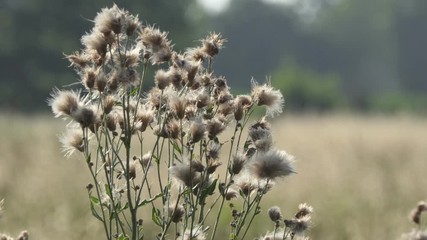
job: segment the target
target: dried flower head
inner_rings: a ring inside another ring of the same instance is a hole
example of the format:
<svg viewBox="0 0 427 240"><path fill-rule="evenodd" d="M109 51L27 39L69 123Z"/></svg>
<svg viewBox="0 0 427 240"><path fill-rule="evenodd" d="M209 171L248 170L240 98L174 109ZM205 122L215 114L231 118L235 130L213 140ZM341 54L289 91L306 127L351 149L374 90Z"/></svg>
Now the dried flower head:
<svg viewBox="0 0 427 240"><path fill-rule="evenodd" d="M196 143L201 140L204 136L206 131L206 124L205 124L200 120L196 120L192 122L192 123L189 130L190 138L190 143Z"/></svg>
<svg viewBox="0 0 427 240"><path fill-rule="evenodd" d="M99 55L103 57L106 54L107 50L107 46L108 44L106 39L104 35L101 33L97 31L93 31L90 33L88 33L82 36L81 41L84 46L85 46L87 50L95 50Z"/></svg>
<svg viewBox="0 0 427 240"><path fill-rule="evenodd" d="M256 190L258 186L258 184L255 179L251 176L249 172L245 171L244 174L241 175L236 179L235 184L238 187L240 191L244 196L248 196L252 194L254 190Z"/></svg>
<svg viewBox="0 0 427 240"><path fill-rule="evenodd" d="M225 194L225 198L228 202L229 201L238 197L238 192L236 190L229 188L228 188Z"/></svg>
<svg viewBox="0 0 427 240"><path fill-rule="evenodd" d="M304 217L311 214L313 211L313 207L309 205L306 203L301 203L303 204L299 204L298 209L299 209L297 213L295 214L295 218L299 219L300 218Z"/></svg>
<svg viewBox="0 0 427 240"><path fill-rule="evenodd" d="M172 53L170 42L167 38L167 32L162 32L158 29L157 29L152 26L147 27L143 28L140 34L139 38L142 43L144 47L145 54L149 55L149 58L153 64L158 64L170 60Z"/></svg>
<svg viewBox="0 0 427 240"><path fill-rule="evenodd" d="M155 74L154 80L157 87L158 88L161 90L163 90L171 83L171 79L168 72L162 69L159 69Z"/></svg>
<svg viewBox="0 0 427 240"><path fill-rule="evenodd" d="M196 171L196 169L189 164L186 164L180 163L174 166L173 166L169 169L171 176L180 181L184 186L192 188L198 184L199 184L201 180L201 176L200 172Z"/></svg>
<svg viewBox="0 0 427 240"><path fill-rule="evenodd" d="M270 179L272 180L279 177L285 177L295 172L293 167L294 157L284 151L275 150L271 150L267 152L261 152L254 156L251 162L251 169L255 176L261 179Z"/></svg>
<svg viewBox="0 0 427 240"><path fill-rule="evenodd" d="M79 53L78 51L77 51L72 54L68 55L66 55L64 54L66 59L70 62L70 66L72 66L78 69L83 69L88 63L90 59L89 59L88 55Z"/></svg>
<svg viewBox="0 0 427 240"><path fill-rule="evenodd" d="M236 97L234 101L234 114L235 120L240 121L243 117L244 111L248 109L252 104L252 98L248 95L240 95Z"/></svg>
<svg viewBox="0 0 427 240"><path fill-rule="evenodd" d="M168 211L170 217L172 222L177 223L181 221L185 213L185 210L183 206L181 205L177 205L175 206L169 206Z"/></svg>
<svg viewBox="0 0 427 240"><path fill-rule="evenodd" d="M66 157L70 157L76 150L80 152L84 152L84 139L82 130L77 128L69 128L64 134L60 136L59 140L62 145L63 152L64 152Z"/></svg>
<svg viewBox="0 0 427 240"><path fill-rule="evenodd" d="M151 162L152 157L152 153L150 152L149 152L145 154L140 158L140 163L143 167L145 170L145 168L149 167L149 166Z"/></svg>
<svg viewBox="0 0 427 240"><path fill-rule="evenodd" d="M208 136L210 139L214 139L214 138L225 130L226 126L226 124L218 119L217 118L213 118L207 122L207 128Z"/></svg>
<svg viewBox="0 0 427 240"><path fill-rule="evenodd" d="M139 104L138 107L137 111L135 115L135 122L136 120L135 127L136 129L142 132L144 132L151 123L153 122L155 114L155 111L151 105L152 104Z"/></svg>
<svg viewBox="0 0 427 240"><path fill-rule="evenodd" d="M96 107L94 106L88 105L84 105L80 107L79 107L76 111L72 112L71 116L76 122L80 123L81 127L84 128L88 127L89 128L93 131L96 126L100 123L100 118L96 111L95 112Z"/></svg>
<svg viewBox="0 0 427 240"><path fill-rule="evenodd" d="M301 234L310 227L311 218L310 216L306 216L298 219L284 220L285 224L286 227L290 229L293 234Z"/></svg>
<svg viewBox="0 0 427 240"><path fill-rule="evenodd" d="M131 179L135 179L136 177L136 162L134 161L130 161L129 166L129 178Z"/></svg>
<svg viewBox="0 0 427 240"><path fill-rule="evenodd" d="M124 12L118 8L119 7L115 4L110 8L102 8L101 10L97 15L94 20L95 26L94 28L98 31L104 34L110 34L108 33L113 32L118 35L121 31L124 19Z"/></svg>
<svg viewBox="0 0 427 240"><path fill-rule="evenodd" d="M247 158L244 154L240 153L237 153L237 154L233 156L231 166L230 172L236 175L240 173L244 166L247 160Z"/></svg>
<svg viewBox="0 0 427 240"><path fill-rule="evenodd" d="M210 33L209 37L208 35L204 40L202 40L203 47L202 49L205 54L211 57L213 57L218 54L220 49L222 48L225 41L220 34L214 33Z"/></svg>
<svg viewBox="0 0 427 240"><path fill-rule="evenodd" d="M173 95L168 98L169 107L172 111L174 115L175 116L179 119L183 119L185 115L186 101L185 96L181 96Z"/></svg>
<svg viewBox="0 0 427 240"><path fill-rule="evenodd" d="M221 146L222 145L215 142L211 142L210 147L207 154L207 158L210 159L215 159L215 160L219 158L219 157Z"/></svg>
<svg viewBox="0 0 427 240"><path fill-rule="evenodd" d="M207 173L209 174L213 174L216 170L222 163L218 161L211 158L207 160Z"/></svg>
<svg viewBox="0 0 427 240"><path fill-rule="evenodd" d="M52 107L52 112L54 113L55 117L59 117L70 116L75 112L77 111L81 102L80 97L80 92L75 91L61 90L55 89L51 95L51 97L48 101L48 105Z"/></svg>
<svg viewBox="0 0 427 240"><path fill-rule="evenodd" d="M282 218L282 216L280 208L278 206L274 206L268 209L268 214L271 220L274 222L280 221Z"/></svg>
<svg viewBox="0 0 427 240"><path fill-rule="evenodd" d="M417 207L416 208L412 210L410 217L413 222L418 225L421 223L421 214L426 211L427 211L427 203L424 201L420 201L417 205Z"/></svg>
<svg viewBox="0 0 427 240"><path fill-rule="evenodd" d="M125 30L126 35L129 36L133 35L134 31L141 27L141 24L138 18L138 15L134 16L127 11L126 10L124 18L124 22L123 26Z"/></svg>
<svg viewBox="0 0 427 240"><path fill-rule="evenodd" d="M259 106L266 106L267 110L267 116L273 117L281 113L282 113L282 109L284 104L283 94L279 91L281 90L276 90L271 87L271 82L269 81L263 85L259 85L253 78L252 80L252 97L255 103Z"/></svg>
<svg viewBox="0 0 427 240"><path fill-rule="evenodd" d="M254 144L256 144L258 140L259 141L267 141L267 143L259 142L258 141L259 148L263 145L267 144L272 141L271 130L271 128L269 124L266 120L265 118L264 118L249 127L249 131L248 132L249 136Z"/></svg>
<svg viewBox="0 0 427 240"><path fill-rule="evenodd" d="M96 75L96 71L94 68L90 67L86 67L82 72L80 72L81 81L85 88L88 89L92 90L93 89L95 85Z"/></svg>

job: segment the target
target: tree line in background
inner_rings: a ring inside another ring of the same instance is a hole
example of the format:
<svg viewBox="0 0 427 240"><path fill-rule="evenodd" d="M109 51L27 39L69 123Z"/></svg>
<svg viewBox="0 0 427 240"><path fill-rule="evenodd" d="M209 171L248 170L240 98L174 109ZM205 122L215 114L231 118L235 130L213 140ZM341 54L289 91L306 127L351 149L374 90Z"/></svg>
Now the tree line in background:
<svg viewBox="0 0 427 240"><path fill-rule="evenodd" d="M226 76L230 86L243 92L249 88L252 76L260 82L270 75L274 85L283 89L289 108L296 111L306 110L323 111L339 109L349 109L392 112L401 111L427 112L427 82L425 78L427 30L427 1L415 0L402 1L396 0L334 0L304 0L297 6L268 4L258 0L232 0L227 10L217 15L208 15L194 0L125 1L114 1L121 7L130 9L144 21L155 23L175 40L175 49L184 50L193 40L202 38L209 31L221 32L228 41L225 46L229 49L218 57L216 74ZM0 69L2 76L0 83L0 108L18 111L41 110L52 86L62 86L78 81L77 76L69 69L62 55L80 47L79 37L90 23L94 13L101 7L113 5L110 1L89 1L7 0L0 4L0 29L3 34L0 40Z"/></svg>

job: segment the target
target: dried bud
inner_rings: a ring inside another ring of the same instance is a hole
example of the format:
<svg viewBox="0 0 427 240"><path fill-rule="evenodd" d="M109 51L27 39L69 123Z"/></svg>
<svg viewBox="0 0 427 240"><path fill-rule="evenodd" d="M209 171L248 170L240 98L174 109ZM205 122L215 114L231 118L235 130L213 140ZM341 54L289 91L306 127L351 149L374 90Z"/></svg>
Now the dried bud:
<svg viewBox="0 0 427 240"><path fill-rule="evenodd" d="M271 220L274 222L280 221L282 218L282 216L280 208L277 206L273 206L275 207L271 207L268 211L268 214Z"/></svg>

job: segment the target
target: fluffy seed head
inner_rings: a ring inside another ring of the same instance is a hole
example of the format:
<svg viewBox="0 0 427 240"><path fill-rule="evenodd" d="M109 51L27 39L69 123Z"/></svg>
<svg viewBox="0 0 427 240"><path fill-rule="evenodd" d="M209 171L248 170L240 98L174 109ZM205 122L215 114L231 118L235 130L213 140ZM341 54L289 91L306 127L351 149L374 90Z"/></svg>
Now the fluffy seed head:
<svg viewBox="0 0 427 240"><path fill-rule="evenodd" d="M290 229L293 234L300 234L304 232L304 231L308 229L311 221L311 217L310 216L306 216L298 219L284 220L285 224L286 227Z"/></svg>
<svg viewBox="0 0 427 240"><path fill-rule="evenodd" d="M87 50L94 50L101 56L105 56L105 55L107 51L107 46L108 44L103 34L97 31L93 31L90 33L88 33L82 36L81 41L84 46L85 46Z"/></svg>
<svg viewBox="0 0 427 240"><path fill-rule="evenodd" d="M81 74L83 75L81 76L83 85L88 89L93 89L95 84L96 76L95 70L92 68L85 68Z"/></svg>
<svg viewBox="0 0 427 240"><path fill-rule="evenodd" d="M273 222L280 221L282 218L282 216L280 208L278 206L274 206L268 209L268 214L270 218Z"/></svg>
<svg viewBox="0 0 427 240"><path fill-rule="evenodd" d="M203 40L202 39L203 47L202 49L205 54L211 57L213 57L218 54L220 49L222 48L225 41L220 34L212 33L208 36Z"/></svg>
<svg viewBox="0 0 427 240"><path fill-rule="evenodd" d="M197 185L201 181L201 177L200 172L197 172L196 169L188 164L184 164L180 163L174 166L173 166L169 169L171 176L180 181L184 186L192 188Z"/></svg>
<svg viewBox="0 0 427 240"><path fill-rule="evenodd" d="M143 167L146 168L148 167L152 158L152 154L153 153L149 152L145 154L141 157L140 161L142 162L140 162Z"/></svg>
<svg viewBox="0 0 427 240"><path fill-rule="evenodd" d="M148 125L153 122L155 114L155 110L152 108L150 104L146 104L142 105L139 105L135 115L136 125L135 127L140 131L143 132L147 129Z"/></svg>
<svg viewBox="0 0 427 240"><path fill-rule="evenodd" d="M267 152L259 152L252 160L251 165L251 169L255 176L261 179L274 179L280 177L285 177L293 173L295 173L293 165L294 157L284 151L275 150L271 150Z"/></svg>
<svg viewBox="0 0 427 240"><path fill-rule="evenodd" d="M266 106L267 110L267 115L271 117L273 117L281 113L283 108L284 102L283 96L280 90L276 90L271 87L271 85L270 81L269 81L263 85L259 85L255 80L252 80L252 97L255 103L259 106Z"/></svg>
<svg viewBox="0 0 427 240"><path fill-rule="evenodd" d="M271 129L270 125L266 120L264 117L263 119L262 119L249 127L249 129L248 133L251 139L254 143L259 140L263 140L271 138Z"/></svg>
<svg viewBox="0 0 427 240"><path fill-rule="evenodd" d="M238 192L236 190L229 188L228 187L226 194L225 192L225 197L227 201L231 201L229 200L234 199L238 197Z"/></svg>
<svg viewBox="0 0 427 240"><path fill-rule="evenodd" d="M185 212L185 210L183 206L182 205L179 205L175 206L169 206L168 210L169 214L170 217L172 222L177 223L181 221L183 216L184 216Z"/></svg>
<svg viewBox="0 0 427 240"><path fill-rule="evenodd" d="M84 152L84 142L83 133L81 129L75 128L70 128L62 135L60 136L59 140L62 145L63 152L66 157L70 157L76 150L80 152Z"/></svg>
<svg viewBox="0 0 427 240"><path fill-rule="evenodd" d="M427 203L424 201L420 201L417 205L417 207L413 210L412 211L410 217L413 222L418 225L421 223L421 214L425 211L427 211Z"/></svg>
<svg viewBox="0 0 427 240"><path fill-rule="evenodd" d="M48 99L48 104L52 109L53 114L54 113L55 117L59 117L70 116L79 109L80 102L80 92L73 91L69 91L65 90L66 91L58 90L54 90L52 94L50 99Z"/></svg>
<svg viewBox="0 0 427 240"><path fill-rule="evenodd" d="M295 214L295 218L299 219L300 218L304 217L312 213L313 211L313 207L309 205L306 203L301 203L303 204L299 204L298 209L299 209L297 213Z"/></svg>
<svg viewBox="0 0 427 240"><path fill-rule="evenodd" d="M102 8L100 12L97 15L94 20L96 30L104 34L109 34L107 33L113 32L118 35L121 32L122 26L124 19L124 12L118 8L119 7L115 4L110 8Z"/></svg>
<svg viewBox="0 0 427 240"><path fill-rule="evenodd" d="M249 196L256 188L257 190L257 184L255 180L252 176L250 176L248 172L244 172L246 173L242 175L238 178L237 178L235 183L236 185L245 196Z"/></svg>
<svg viewBox="0 0 427 240"><path fill-rule="evenodd" d="M65 58L70 62L70 66L72 66L78 69L82 69L86 66L89 61L89 57L85 54L81 54L77 51L72 54L68 55L65 55Z"/></svg>
<svg viewBox="0 0 427 240"><path fill-rule="evenodd" d="M140 21L139 23L138 15L135 16L126 11L125 13L124 22L124 27L126 35L129 36L133 35L133 34L141 25Z"/></svg>
<svg viewBox="0 0 427 240"><path fill-rule="evenodd" d="M221 164L222 163L218 161L213 159L208 159L207 162L208 160L207 167L207 173L209 174L213 174L216 170Z"/></svg>
<svg viewBox="0 0 427 240"><path fill-rule="evenodd" d="M80 106L76 111L72 112L71 116L76 122L80 123L81 127L83 128L88 127L92 129L90 130L94 130L92 128L100 122L99 116L97 114L93 109L92 106Z"/></svg>
<svg viewBox="0 0 427 240"><path fill-rule="evenodd" d="M206 124L205 124L200 120L195 120L191 125L189 130L190 136L190 142L194 144L195 143L199 141L204 137L206 129Z"/></svg>
<svg viewBox="0 0 427 240"><path fill-rule="evenodd" d="M168 72L167 72L162 69L161 69L157 71L154 78L156 86L161 90L163 90L171 83L171 79L169 76Z"/></svg>
<svg viewBox="0 0 427 240"><path fill-rule="evenodd" d="M210 139L214 139L214 138L225 130L226 126L226 124L218 119L217 118L213 118L207 122L207 128L208 136Z"/></svg>
<svg viewBox="0 0 427 240"><path fill-rule="evenodd" d="M180 97L176 95L172 95L172 96L168 98L169 102L169 106L175 116L179 119L183 119L185 115L186 100L184 97L186 96Z"/></svg>
<svg viewBox="0 0 427 240"><path fill-rule="evenodd" d="M135 161L130 161L129 166L129 178L131 179L135 179L136 177L136 166Z"/></svg>
<svg viewBox="0 0 427 240"><path fill-rule="evenodd" d="M170 60L172 55L172 49L171 51L170 41L167 40L167 33L161 31L151 26L147 26L140 33L139 38L143 45L145 53L150 59L153 64L158 64Z"/></svg>
<svg viewBox="0 0 427 240"><path fill-rule="evenodd" d="M240 173L243 168L245 164L247 159L245 155L241 153L237 153L239 154L234 155L232 160L231 169L230 168L231 173L235 174L236 175Z"/></svg>

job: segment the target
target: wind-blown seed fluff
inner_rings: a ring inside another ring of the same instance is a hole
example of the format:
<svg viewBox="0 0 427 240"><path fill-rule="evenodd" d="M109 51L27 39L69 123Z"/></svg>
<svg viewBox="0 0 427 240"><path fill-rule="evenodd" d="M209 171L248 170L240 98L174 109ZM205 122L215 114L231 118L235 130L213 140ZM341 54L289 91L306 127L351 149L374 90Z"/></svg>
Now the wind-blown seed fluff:
<svg viewBox="0 0 427 240"><path fill-rule="evenodd" d="M270 179L272 180L279 177L285 177L293 173L295 173L293 165L294 157L284 151L275 150L271 150L267 152L260 152L256 155L255 155L251 161L251 170L255 176L261 179Z"/></svg>
<svg viewBox="0 0 427 240"><path fill-rule="evenodd" d="M273 117L283 112L284 99L282 93L278 90L272 88L271 85L270 81L262 85L259 85L253 78L252 83L252 97L255 103L259 106L266 106L267 110L267 116Z"/></svg>

